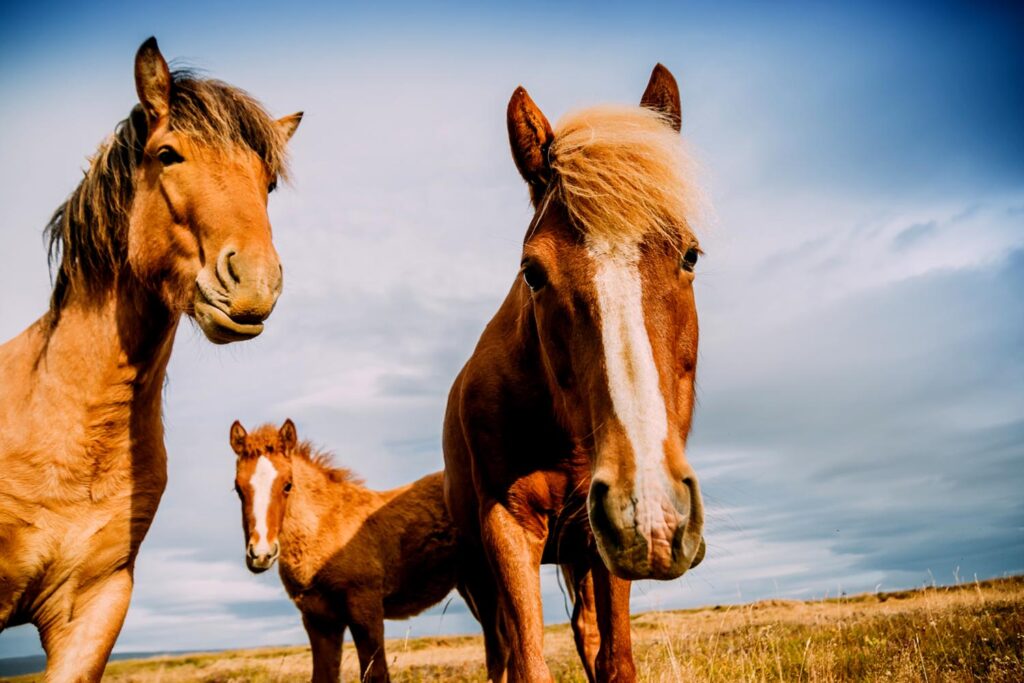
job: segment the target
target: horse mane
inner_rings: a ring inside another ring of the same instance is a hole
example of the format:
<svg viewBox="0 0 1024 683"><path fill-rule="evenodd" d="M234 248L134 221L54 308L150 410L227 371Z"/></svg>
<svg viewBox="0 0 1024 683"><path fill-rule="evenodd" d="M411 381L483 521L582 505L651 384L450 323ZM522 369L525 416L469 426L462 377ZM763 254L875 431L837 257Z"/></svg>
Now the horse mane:
<svg viewBox="0 0 1024 683"><path fill-rule="evenodd" d="M137 104L128 117L119 123L112 134L91 158L82 180L66 201L56 209L45 229L50 267L58 263L50 305L51 319L58 318L72 281L93 289L109 285L125 261L127 253L127 229L134 193L135 171L141 161L147 134L146 118ZM221 146L242 146L250 148L263 160L271 174L287 177L286 139L266 110L245 91L217 80L205 79L186 69L176 69L171 75L169 127L203 144Z"/></svg>
<svg viewBox="0 0 1024 683"><path fill-rule="evenodd" d="M291 454L302 458L319 469L332 483L348 483L361 485L365 482L352 471L345 467L336 465L334 461L334 455L328 451L318 450L309 440L302 440L298 444Z"/></svg>
<svg viewBox="0 0 1024 683"><path fill-rule="evenodd" d="M701 194L694 180L694 165L678 134L665 114L647 108L616 105L603 105L569 113L558 122L548 153L552 171L551 192L561 201L574 225L584 234L612 242L640 239L653 231L680 246L683 239L693 239L692 225L702 204Z"/></svg>
<svg viewBox="0 0 1024 683"><path fill-rule="evenodd" d="M290 456L300 458L317 468L331 481L335 483L351 483L359 485L363 485L363 480L347 468L335 465L333 456L330 452L316 448L312 442L308 440L298 441ZM248 444L242 457L247 458L257 458L269 451L273 451L279 437L279 427L270 423L264 423L251 431L248 436Z"/></svg>

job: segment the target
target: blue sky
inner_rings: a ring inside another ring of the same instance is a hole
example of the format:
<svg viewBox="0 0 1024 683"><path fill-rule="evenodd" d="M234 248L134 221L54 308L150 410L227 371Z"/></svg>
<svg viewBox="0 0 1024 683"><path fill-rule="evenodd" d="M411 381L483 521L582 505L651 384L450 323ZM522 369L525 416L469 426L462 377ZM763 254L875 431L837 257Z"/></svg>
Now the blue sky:
<svg viewBox="0 0 1024 683"><path fill-rule="evenodd" d="M521 82L553 121L575 106L638 100L654 62L673 70L683 90L683 128L715 210L700 230L704 249L696 283L702 330L698 406L689 452L709 504L708 560L680 581L635 584L635 610L890 588L1024 571L1024 241L1024 18L1003 5L861 3L846 9L824 4L564 5L557 9L523 3L491 8L253 4L104 5L25 3L0 8L0 232L0 339L11 338L43 312L50 288L40 230L53 209L72 190L86 159L135 102L131 60L139 43L154 33L165 54L249 90L277 114L307 112L293 143L294 183L272 195L271 214L286 274L284 294L263 336L243 345L215 348L190 324L182 324L171 363L165 405L170 484L138 563L136 592L117 650L190 649L305 641L297 615L272 572L255 578L246 571L227 432L231 421L295 420L302 435L326 446L376 488L395 486L441 466L439 431L448 387L515 275L530 208L507 148L503 108ZM448 609L388 626L393 635L475 631L475 624L457 598ZM0 635L0 657L39 652L35 629L19 626ZM547 620L567 618L553 572L543 572Z"/></svg>

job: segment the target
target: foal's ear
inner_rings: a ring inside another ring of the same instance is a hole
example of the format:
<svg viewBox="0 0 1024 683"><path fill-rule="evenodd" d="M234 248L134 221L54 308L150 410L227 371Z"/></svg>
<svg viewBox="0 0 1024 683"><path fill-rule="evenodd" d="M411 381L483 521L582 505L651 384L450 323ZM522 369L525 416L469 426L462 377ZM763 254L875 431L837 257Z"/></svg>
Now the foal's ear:
<svg viewBox="0 0 1024 683"><path fill-rule="evenodd" d="M155 37L151 37L140 46L135 59L135 81L139 100L146 114L151 130L155 122L168 115L171 84L171 75L167 64L159 50Z"/></svg>
<svg viewBox="0 0 1024 683"><path fill-rule="evenodd" d="M247 434L245 429L237 419L232 425L230 431L230 443L233 450L238 456L243 456Z"/></svg>
<svg viewBox="0 0 1024 683"><path fill-rule="evenodd" d="M302 120L304 113L300 111L276 120L276 125L285 138L285 140L289 140L294 134Z"/></svg>
<svg viewBox="0 0 1024 683"><path fill-rule="evenodd" d="M513 159L520 173L529 186L534 204L538 203L550 178L550 169L547 156L548 149L555 136L547 119L521 85L514 92L509 102L507 110L507 123Z"/></svg>
<svg viewBox="0 0 1024 683"><path fill-rule="evenodd" d="M641 99L641 106L664 113L673 127L678 133L681 128L681 109L679 89L676 80L667 68L658 63L653 70L647 87Z"/></svg>
<svg viewBox="0 0 1024 683"><path fill-rule="evenodd" d="M289 417L280 428L279 435L285 450L285 454L289 454L295 447L297 443L297 434L295 425Z"/></svg>

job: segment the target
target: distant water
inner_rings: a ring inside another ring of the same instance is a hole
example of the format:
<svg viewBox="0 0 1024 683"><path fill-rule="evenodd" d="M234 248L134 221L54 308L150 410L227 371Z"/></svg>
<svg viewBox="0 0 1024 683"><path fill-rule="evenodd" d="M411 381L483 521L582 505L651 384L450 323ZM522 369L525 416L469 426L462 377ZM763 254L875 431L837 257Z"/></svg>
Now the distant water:
<svg viewBox="0 0 1024 683"><path fill-rule="evenodd" d="M42 672L46 665L46 659L44 655L33 655L20 657L0 658L0 676L14 676ZM151 657L190 653L196 651L170 651L113 653L110 658L111 661L131 659L147 658Z"/></svg>

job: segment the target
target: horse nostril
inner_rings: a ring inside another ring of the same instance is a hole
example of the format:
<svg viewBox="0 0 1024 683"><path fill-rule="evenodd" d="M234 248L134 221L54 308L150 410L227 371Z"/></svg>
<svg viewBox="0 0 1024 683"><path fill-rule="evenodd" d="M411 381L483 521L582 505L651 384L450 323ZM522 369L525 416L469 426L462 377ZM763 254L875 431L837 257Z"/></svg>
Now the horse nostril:
<svg viewBox="0 0 1024 683"><path fill-rule="evenodd" d="M228 274L232 281L236 283L241 282L241 278L237 272L232 261L237 252L232 251L227 254L226 263Z"/></svg>
<svg viewBox="0 0 1024 683"><path fill-rule="evenodd" d="M236 263L233 263L233 259L238 253L233 249L229 248L222 251L218 260L216 270L217 276L223 286L228 290L232 289L241 282L241 277L238 271Z"/></svg>
<svg viewBox="0 0 1024 683"><path fill-rule="evenodd" d="M615 541L618 535L608 513L607 506L607 500L610 488L608 484L596 479L591 485L589 507L590 521L594 532L610 541Z"/></svg>

